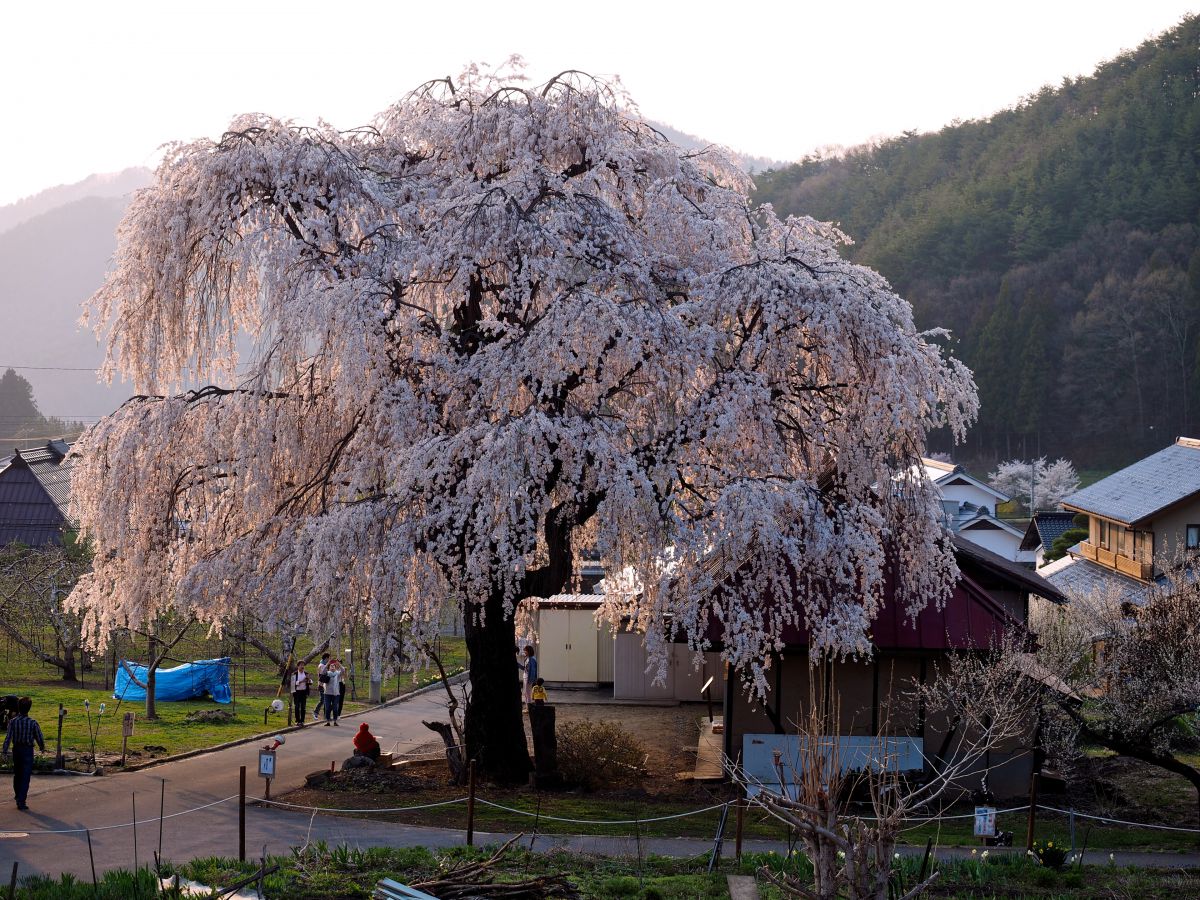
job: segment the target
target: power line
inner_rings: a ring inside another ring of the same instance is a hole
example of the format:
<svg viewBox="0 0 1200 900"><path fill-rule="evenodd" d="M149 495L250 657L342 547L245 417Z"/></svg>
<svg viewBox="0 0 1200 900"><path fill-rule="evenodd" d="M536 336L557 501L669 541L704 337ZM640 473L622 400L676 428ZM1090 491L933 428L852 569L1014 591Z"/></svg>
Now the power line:
<svg viewBox="0 0 1200 900"><path fill-rule="evenodd" d="M44 366L6 365L0 364L0 369L28 370L35 371L62 371L85 372L98 373L98 367L78 367Z"/></svg>

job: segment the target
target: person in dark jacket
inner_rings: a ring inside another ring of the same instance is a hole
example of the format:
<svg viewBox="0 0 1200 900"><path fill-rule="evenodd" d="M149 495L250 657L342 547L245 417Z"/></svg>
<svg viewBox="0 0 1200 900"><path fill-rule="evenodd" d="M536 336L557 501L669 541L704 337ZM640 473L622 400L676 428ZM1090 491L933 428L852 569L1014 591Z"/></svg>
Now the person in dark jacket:
<svg viewBox="0 0 1200 900"><path fill-rule="evenodd" d="M14 772L13 783L16 802L18 810L28 810L27 798L34 761L34 746L45 752L44 740L39 723L28 715L33 704L30 697L21 697L18 702L18 715L9 721L1 753L8 755L11 743L12 749Z"/></svg>

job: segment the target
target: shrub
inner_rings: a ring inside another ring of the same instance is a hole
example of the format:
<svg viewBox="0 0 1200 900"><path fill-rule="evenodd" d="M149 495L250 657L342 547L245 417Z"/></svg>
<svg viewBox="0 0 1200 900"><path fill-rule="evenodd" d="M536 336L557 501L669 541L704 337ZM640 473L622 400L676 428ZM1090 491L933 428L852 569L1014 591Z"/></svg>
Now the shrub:
<svg viewBox="0 0 1200 900"><path fill-rule="evenodd" d="M558 761L560 772L567 781L591 790L606 786L627 785L639 781L644 773L645 750L639 741L617 723L607 722L578 721L564 724L557 732Z"/></svg>

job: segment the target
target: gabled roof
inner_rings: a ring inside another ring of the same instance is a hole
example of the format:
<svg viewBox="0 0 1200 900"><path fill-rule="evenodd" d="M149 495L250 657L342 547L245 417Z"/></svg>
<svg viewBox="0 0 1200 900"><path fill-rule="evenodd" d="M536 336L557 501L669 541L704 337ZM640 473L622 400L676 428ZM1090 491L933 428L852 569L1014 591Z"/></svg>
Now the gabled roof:
<svg viewBox="0 0 1200 900"><path fill-rule="evenodd" d="M1200 494L1200 440L1180 437L1174 444L1119 471L1065 498L1061 504L1068 509L1085 512L1128 525L1135 525L1178 503Z"/></svg>
<svg viewBox="0 0 1200 900"><path fill-rule="evenodd" d="M1011 498L971 475L961 466L922 457L921 464L925 476L939 486L949 485L959 479L995 497L998 502L1008 502Z"/></svg>
<svg viewBox="0 0 1200 900"><path fill-rule="evenodd" d="M1039 546L1045 551L1049 551L1055 539L1074 526L1073 520L1075 514L1070 512L1039 512L1030 521L1020 546L1020 550L1036 550Z"/></svg>
<svg viewBox="0 0 1200 900"><path fill-rule="evenodd" d="M13 454L0 461L0 547L16 541L31 546L40 546L50 543L60 543L62 530L67 521L70 493L70 480L73 463L66 460L71 446L63 441L50 441L45 445L33 448L14 450Z"/></svg>
<svg viewBox="0 0 1200 900"><path fill-rule="evenodd" d="M980 513L974 517L955 526L955 532L982 529L1004 531L1019 538L1023 536L1023 532L1011 524L988 513Z"/></svg>

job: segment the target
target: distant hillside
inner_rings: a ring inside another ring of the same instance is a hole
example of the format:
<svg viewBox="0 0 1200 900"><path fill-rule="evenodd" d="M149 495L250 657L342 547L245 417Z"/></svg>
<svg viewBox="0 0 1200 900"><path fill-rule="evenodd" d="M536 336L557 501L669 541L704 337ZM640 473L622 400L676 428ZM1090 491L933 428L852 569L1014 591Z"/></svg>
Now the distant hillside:
<svg viewBox="0 0 1200 900"><path fill-rule="evenodd" d="M121 197L88 197L68 202L32 218L0 234L0 309L3 313L3 325L0 329L0 371L9 366L96 368L104 355L91 333L78 329L81 303L103 284L104 274L115 248L115 231L128 199ZM46 371L21 369L20 374L32 383L37 404L44 415L70 419L101 416L117 407L131 392L122 386L99 386L93 373L85 371Z"/></svg>
<svg viewBox="0 0 1200 900"><path fill-rule="evenodd" d="M1049 87L986 120L962 123L931 134L910 133L826 159L811 159L757 176L759 198L780 210L837 222L857 242L848 255L879 270L913 303L922 324L949 326L959 341L954 350L974 368L983 403L980 425L973 434L971 451L982 457L1038 452L1071 454L1084 466L1121 464L1200 428L1200 218L1200 20L1192 16L1167 33L1099 67L1093 75Z"/></svg>
<svg viewBox="0 0 1200 900"><path fill-rule="evenodd" d="M117 173L92 175L80 182L50 188L11 204L0 207L0 233L7 231L26 221L51 210L88 197L122 197L150 184L153 176L149 169L134 166Z"/></svg>
<svg viewBox="0 0 1200 900"><path fill-rule="evenodd" d="M700 150L713 145L713 142L704 139L679 130L659 122L648 122L674 144L686 150ZM785 164L781 161L759 156L748 155L731 148L725 148L733 155L734 159L741 167L745 171L751 174L777 168Z"/></svg>

